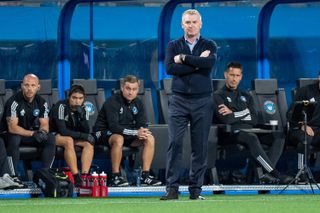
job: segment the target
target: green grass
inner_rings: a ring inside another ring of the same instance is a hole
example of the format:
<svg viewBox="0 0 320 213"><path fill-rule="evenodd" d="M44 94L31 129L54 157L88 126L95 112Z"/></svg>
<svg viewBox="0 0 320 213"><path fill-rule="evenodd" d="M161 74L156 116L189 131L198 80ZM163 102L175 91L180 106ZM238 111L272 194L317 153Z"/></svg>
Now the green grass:
<svg viewBox="0 0 320 213"><path fill-rule="evenodd" d="M206 196L207 199L203 201L190 201L187 196L180 197L179 201L160 201L158 197L112 198L103 199L85 198L71 198L67 199L39 198L11 200L0 199L0 213L32 213L36 212L49 213L53 212L66 213L73 212L82 213L82 212L89 213L106 213L104 212L113 213L135 212L146 213L154 213L158 212L163 213L172 212L176 213L183 212L202 212L200 213L209 212L217 213L226 212L235 212L239 213L262 212L274 213L278 212L285 213L291 213L295 212L304 213L310 212L315 213L320 211L320 195L251 195L247 196L239 195L216 195L212 196Z"/></svg>

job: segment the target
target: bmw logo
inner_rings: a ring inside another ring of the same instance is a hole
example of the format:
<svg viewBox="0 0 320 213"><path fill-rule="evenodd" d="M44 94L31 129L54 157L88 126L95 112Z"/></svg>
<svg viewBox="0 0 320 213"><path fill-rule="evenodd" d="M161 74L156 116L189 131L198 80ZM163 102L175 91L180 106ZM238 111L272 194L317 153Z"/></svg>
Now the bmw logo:
<svg viewBox="0 0 320 213"><path fill-rule="evenodd" d="M40 113L40 110L39 109L35 109L33 112L33 116L38 117Z"/></svg>
<svg viewBox="0 0 320 213"><path fill-rule="evenodd" d="M265 111L269 114L275 114L276 110L276 106L275 106L274 102L273 102L269 100L267 101L265 101L263 106Z"/></svg>
<svg viewBox="0 0 320 213"><path fill-rule="evenodd" d="M95 112L95 108L92 102L87 101L85 102L84 103L85 109L89 114L91 117Z"/></svg>

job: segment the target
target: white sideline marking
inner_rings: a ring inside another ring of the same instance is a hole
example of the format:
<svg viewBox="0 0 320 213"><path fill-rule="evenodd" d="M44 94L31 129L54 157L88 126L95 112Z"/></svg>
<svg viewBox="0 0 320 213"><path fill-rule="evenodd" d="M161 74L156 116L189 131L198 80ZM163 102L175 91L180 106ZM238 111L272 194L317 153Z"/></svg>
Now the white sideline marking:
<svg viewBox="0 0 320 213"><path fill-rule="evenodd" d="M0 207L13 206L50 206L73 205L77 205L100 204L108 205L113 204L137 204L141 205L146 204L162 204L166 205L171 202L181 203L200 202L255 202L253 203L260 202L270 201L277 202L297 200L305 200L305 196L300 198L296 196L292 198L289 194L282 197L274 197L278 195L266 195L268 196L272 196L272 198L264 197L253 199L222 199L216 198L213 196L209 196L211 197L206 196L206 200L196 201L198 200L184 200L164 201L158 200L160 201L151 201L149 202L145 200L136 201L138 200L130 201L118 201L115 199L123 199L121 198L108 198L99 200L95 200L95 199L83 201L75 199L72 201L62 201L56 200L49 201L39 200L36 202L30 202L30 200L22 204L21 201L3 203L5 202L0 202ZM308 197L308 201L319 200L319 195L311 195Z"/></svg>

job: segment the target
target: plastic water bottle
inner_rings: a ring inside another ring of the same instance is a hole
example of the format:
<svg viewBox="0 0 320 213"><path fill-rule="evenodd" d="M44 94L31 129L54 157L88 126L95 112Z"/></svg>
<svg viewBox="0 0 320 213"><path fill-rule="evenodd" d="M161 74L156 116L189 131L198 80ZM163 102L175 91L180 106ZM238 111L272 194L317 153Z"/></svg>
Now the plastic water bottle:
<svg viewBox="0 0 320 213"><path fill-rule="evenodd" d="M94 171L92 175L93 179L92 193L92 197L100 197L100 189L99 182L98 178L99 180L99 175L95 172Z"/></svg>
<svg viewBox="0 0 320 213"><path fill-rule="evenodd" d="M100 192L100 197L108 197L108 193L107 180L107 174L104 172L103 172L99 174L99 178Z"/></svg>
<svg viewBox="0 0 320 213"><path fill-rule="evenodd" d="M142 170L141 166L137 169L136 170L136 186L139 187L141 186L141 176Z"/></svg>

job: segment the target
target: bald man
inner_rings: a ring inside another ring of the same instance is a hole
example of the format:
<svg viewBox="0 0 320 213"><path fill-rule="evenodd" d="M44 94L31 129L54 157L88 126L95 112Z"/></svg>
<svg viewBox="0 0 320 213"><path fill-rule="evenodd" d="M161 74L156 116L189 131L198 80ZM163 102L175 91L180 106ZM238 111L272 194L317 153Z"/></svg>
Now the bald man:
<svg viewBox="0 0 320 213"><path fill-rule="evenodd" d="M40 88L39 80L37 76L33 74L25 75L21 84L21 90L15 94L6 102L4 112L2 125L3 124L6 131L7 155L12 157L15 175L18 175L17 167L20 157L19 146L22 144L29 146L39 147L41 152L42 168L49 168L54 158L55 150L55 145L54 136L48 133L49 131L49 120L48 115L49 111L48 104L41 96L37 94Z"/></svg>

